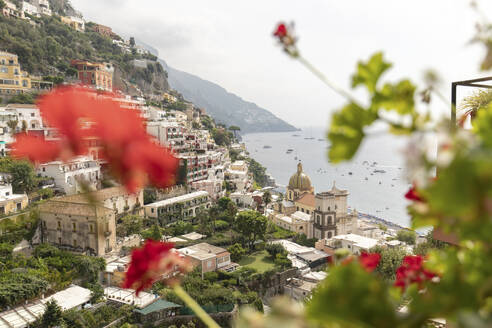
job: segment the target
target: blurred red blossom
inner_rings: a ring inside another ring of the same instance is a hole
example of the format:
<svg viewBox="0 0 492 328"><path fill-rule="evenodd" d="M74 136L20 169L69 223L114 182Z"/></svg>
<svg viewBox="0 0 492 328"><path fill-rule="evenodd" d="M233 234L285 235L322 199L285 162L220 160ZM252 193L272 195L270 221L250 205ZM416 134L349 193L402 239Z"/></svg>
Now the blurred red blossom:
<svg viewBox="0 0 492 328"><path fill-rule="evenodd" d="M381 255L377 253L367 253L363 252L359 257L359 261L362 266L367 272L371 272L375 270L379 263L381 258Z"/></svg>
<svg viewBox="0 0 492 328"><path fill-rule="evenodd" d="M12 153L15 158L27 158L36 163L41 163L58 159L68 160L72 157L88 153L87 145L89 140L97 140L101 147L99 153L100 157L108 162L110 168L114 175L121 180L129 192L135 192L149 181L157 187L163 188L175 183L175 177L178 161L168 150L156 144L146 132L145 125L137 110L133 110L122 107L113 94L101 94L78 87L71 86L58 88L41 98L39 106L42 117L49 126L55 128L59 133L61 139L51 142L17 134Z"/></svg>
<svg viewBox="0 0 492 328"><path fill-rule="evenodd" d="M287 28L285 24L283 23L279 23L277 26L275 31L274 32L274 36L279 37L277 38L282 38L286 36L287 34Z"/></svg>
<svg viewBox="0 0 492 328"><path fill-rule="evenodd" d="M424 261L423 257L418 255L416 256L408 255L404 257L402 265L396 270L396 278L394 286L402 288L402 290L406 289L409 285L413 283L417 283L421 287L424 281L428 281L437 276L436 274L429 270L425 269L423 265Z"/></svg>
<svg viewBox="0 0 492 328"><path fill-rule="evenodd" d="M405 195L405 198L412 201L417 202L423 202L424 200L420 195L417 190L415 186L412 186L407 192Z"/></svg>
<svg viewBox="0 0 492 328"><path fill-rule="evenodd" d="M188 262L183 259L179 254L173 251L174 244L151 240L147 240L142 247L132 251L130 265L126 273L125 279L122 285L123 288L131 288L136 290L137 294L141 291L152 286L153 283L161 279L164 275L176 272L185 272L189 270Z"/></svg>
<svg viewBox="0 0 492 328"><path fill-rule="evenodd" d="M288 54L293 57L299 57L299 52L296 46L297 39L294 34L294 24L292 23L289 25L283 22L277 23L277 25L273 33L273 36L278 39L279 42L282 46L284 51Z"/></svg>

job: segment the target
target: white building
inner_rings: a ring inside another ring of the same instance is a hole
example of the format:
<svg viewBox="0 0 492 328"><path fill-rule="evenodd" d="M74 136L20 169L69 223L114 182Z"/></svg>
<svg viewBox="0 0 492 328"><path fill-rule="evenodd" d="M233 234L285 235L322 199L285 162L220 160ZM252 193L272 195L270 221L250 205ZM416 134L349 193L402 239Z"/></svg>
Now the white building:
<svg viewBox="0 0 492 328"><path fill-rule="evenodd" d="M62 191L67 195L71 195L83 192L88 190L96 190L101 179L101 168L97 160L87 156L80 156L67 162L59 161L55 161L42 164L37 168L37 172L40 176L53 178L55 183L55 189Z"/></svg>
<svg viewBox="0 0 492 328"><path fill-rule="evenodd" d="M312 218L309 214L299 211L297 211L289 215L287 215L280 213L272 216L272 220L276 225L284 229L298 233L305 234L308 238L312 238L313 234L313 229Z"/></svg>
<svg viewBox="0 0 492 328"><path fill-rule="evenodd" d="M278 244L282 245L288 254L288 259L290 259L292 263L292 266L298 268L303 275L309 273L312 269L327 263L327 258L330 256L324 252L312 247L308 247L300 245L289 240L277 240L270 243L274 244Z"/></svg>
<svg viewBox="0 0 492 328"><path fill-rule="evenodd" d="M169 215L173 220L182 216L184 218L193 218L199 209L208 209L211 205L209 193L205 191L197 191L191 193L171 198L145 205L144 208L146 217L155 218L165 215Z"/></svg>
<svg viewBox="0 0 492 328"><path fill-rule="evenodd" d="M22 8L21 10L25 13L23 14L28 14L32 16L39 17L39 11L37 6L29 2L23 1L22 4Z"/></svg>
<svg viewBox="0 0 492 328"><path fill-rule="evenodd" d="M36 130L43 129L43 121L39 109L36 105L26 104L10 104L5 107L5 111L16 115L18 123L17 127L17 131L20 131L24 122L25 122L27 130Z"/></svg>
<svg viewBox="0 0 492 328"><path fill-rule="evenodd" d="M14 194L12 190L12 185L9 183L0 182L0 215L4 215L14 213L23 210L28 204L28 196L25 194Z"/></svg>
<svg viewBox="0 0 492 328"><path fill-rule="evenodd" d="M336 249L346 249L357 255L363 252L367 252L373 247L379 244L378 240L354 234L347 234L345 235L338 235L328 239L322 239L318 241L315 245L316 249L322 250L328 253L332 253Z"/></svg>

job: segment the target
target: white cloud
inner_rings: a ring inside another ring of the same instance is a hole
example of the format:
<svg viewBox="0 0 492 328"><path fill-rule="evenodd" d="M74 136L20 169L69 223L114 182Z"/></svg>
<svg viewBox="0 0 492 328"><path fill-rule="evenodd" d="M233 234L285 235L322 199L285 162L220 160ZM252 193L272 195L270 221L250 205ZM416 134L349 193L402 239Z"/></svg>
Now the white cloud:
<svg viewBox="0 0 492 328"><path fill-rule="evenodd" d="M441 73L445 81L443 93L448 94L450 81L477 76L478 63L483 53L479 47L466 45L474 32L474 25L477 18L466 1L433 0L396 1L392 0L300 1L291 0L245 1L216 0L210 1L197 0L175 1L143 0L138 1L92 0L72 0L74 6L84 14L87 19L110 26L118 33L128 36L134 36L158 49L162 58L171 65L217 83L234 93L267 109L297 126L324 125L331 111L344 102L296 62L286 57L276 45L271 36L274 25L280 20L294 20L300 37L299 45L303 53L334 81L347 88L357 60L366 58L375 51L382 50L395 65L388 78L411 77L418 80L425 69L432 67ZM448 110L442 107L437 110Z"/></svg>

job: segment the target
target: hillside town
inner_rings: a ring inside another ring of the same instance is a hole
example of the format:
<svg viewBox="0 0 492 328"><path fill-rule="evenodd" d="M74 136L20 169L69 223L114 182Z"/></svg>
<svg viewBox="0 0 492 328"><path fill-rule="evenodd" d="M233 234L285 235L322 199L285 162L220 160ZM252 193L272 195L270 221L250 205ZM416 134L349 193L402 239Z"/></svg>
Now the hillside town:
<svg viewBox="0 0 492 328"><path fill-rule="evenodd" d="M227 327L241 305L249 305L261 311L267 310L274 295L284 295L300 303L307 301L322 280L329 279L328 263L335 261L337 254L379 252L384 259L420 253L434 242L431 236L424 236L357 211L357 205L350 202L350 193L355 193L334 181L330 190L316 190L301 161L292 166L292 175L281 189L241 143L240 128L219 123L202 108L187 100L176 89L147 93L134 84L132 93L125 93L115 86L115 62L70 58L68 65L73 74L61 83L29 72L21 66L20 54L7 51L0 51L0 216L0 260L2 273L0 291L0 328L36 327L48 311L62 310L65 320L97 320L99 327L135 327L162 327L186 325L197 317L162 283L137 294L134 290L121 287L131 259L131 251L149 239L174 243L173 252L192 263L194 270L182 278L188 291L213 318ZM59 140L58 131L45 121L37 103L21 103L23 95L42 95L62 85L78 85L95 92L95 97L109 97L123 108L134 110L145 120L147 132L157 144L169 148L179 162L176 184L162 190L149 186L134 194L129 193L110 173L97 140L86 139L88 153L69 160L62 159L33 165L10 158L11 146L20 132L47 140ZM81 15L63 16L53 13L47 0L22 1L18 4L5 0L2 12L6 19L26 21L35 28L39 17L56 15L63 25L80 33L90 30L108 39L124 53L149 56L148 50L116 35L110 27L85 21ZM148 58L132 59L133 67L147 68ZM178 269L162 279L182 275Z"/></svg>

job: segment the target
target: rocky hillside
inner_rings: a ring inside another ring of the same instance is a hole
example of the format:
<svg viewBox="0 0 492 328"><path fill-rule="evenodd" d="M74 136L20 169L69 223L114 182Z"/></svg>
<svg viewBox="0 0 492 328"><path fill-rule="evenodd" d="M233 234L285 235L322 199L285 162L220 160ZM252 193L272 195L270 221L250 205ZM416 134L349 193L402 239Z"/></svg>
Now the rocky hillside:
<svg viewBox="0 0 492 328"><path fill-rule="evenodd" d="M224 123L227 125L236 125L240 127L242 133L265 132L277 132L294 131L296 128L264 109L251 102L246 101L234 94L229 92L222 87L216 84L185 72L174 69L161 60L161 62L168 73L168 78L171 88L175 89L183 95L187 99L191 101L198 106L206 109L207 113L213 116L216 122Z"/></svg>
<svg viewBox="0 0 492 328"><path fill-rule="evenodd" d="M109 38L90 31L90 23L85 33L78 32L60 22L57 16L50 17L32 18L36 22L36 26L31 25L28 21L0 16L0 49L17 54L23 69L32 74L47 76L57 76L69 81L75 77L77 73L69 66L72 59L80 59L99 62L111 62L115 67L115 85L131 94L139 94L139 90L145 94L159 94L169 89L166 74L161 64L156 61L156 57L152 55L140 55L136 53L126 53ZM64 10L74 10L70 8Z"/></svg>

